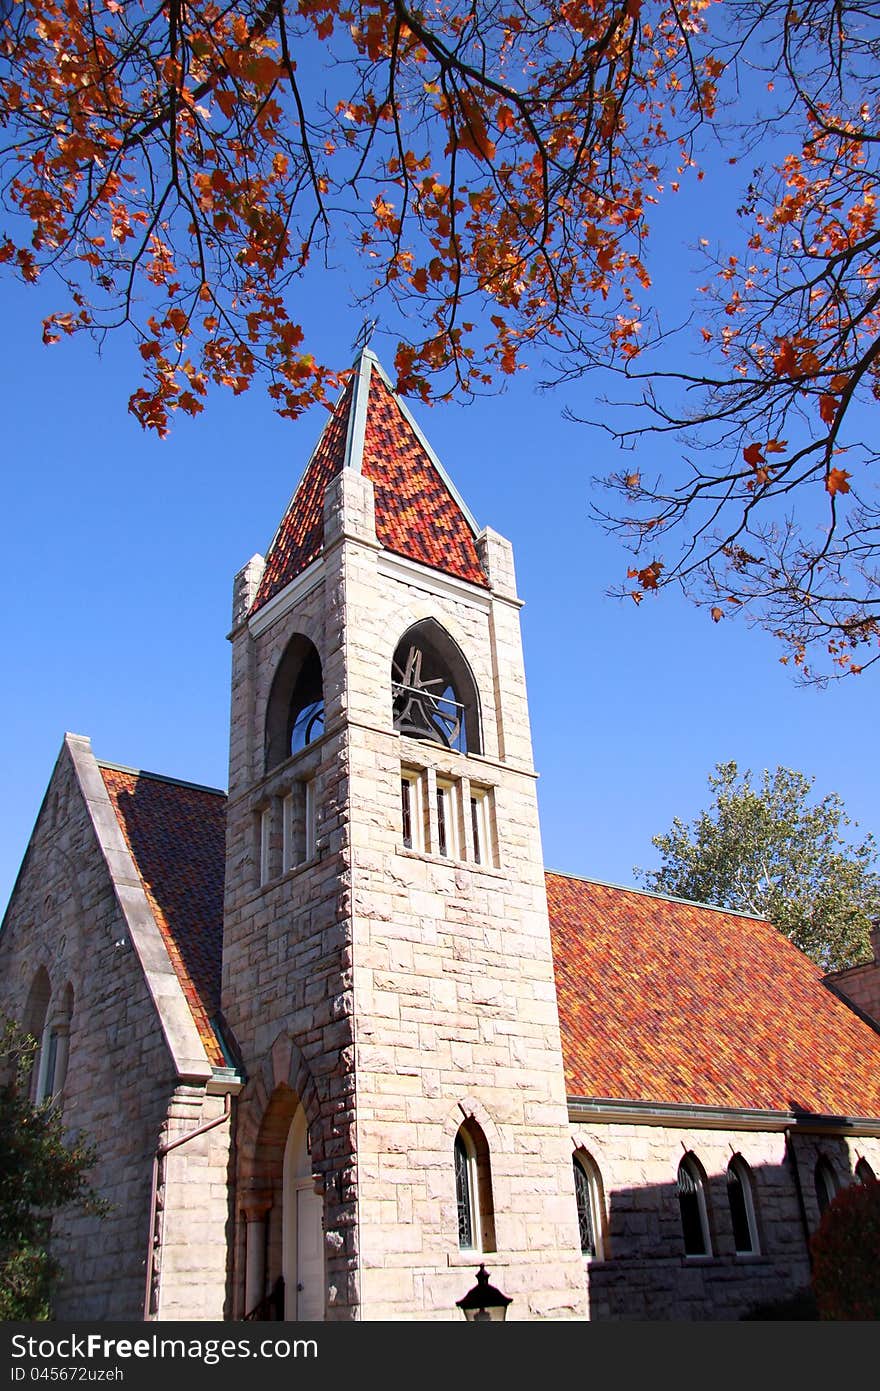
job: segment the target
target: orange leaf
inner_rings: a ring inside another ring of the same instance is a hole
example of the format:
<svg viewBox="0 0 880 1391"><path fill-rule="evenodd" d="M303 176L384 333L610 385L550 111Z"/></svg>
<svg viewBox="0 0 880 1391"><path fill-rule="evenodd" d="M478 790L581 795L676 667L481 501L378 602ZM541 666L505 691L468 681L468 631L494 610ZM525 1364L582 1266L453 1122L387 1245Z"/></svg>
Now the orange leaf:
<svg viewBox="0 0 880 1391"><path fill-rule="evenodd" d="M822 421L827 424L832 424L836 416L839 403L835 396L828 394L821 394L819 401L819 411Z"/></svg>
<svg viewBox="0 0 880 1391"><path fill-rule="evenodd" d="M716 623L720 621L724 616L723 610L719 607L716 606L711 609L711 614L712 620Z"/></svg>
<svg viewBox="0 0 880 1391"><path fill-rule="evenodd" d="M797 370L797 354L791 342L786 339L780 339L778 343L778 349L773 358L773 365L777 375L794 375Z"/></svg>
<svg viewBox="0 0 880 1391"><path fill-rule="evenodd" d="M743 457L745 462L753 467L761 463L765 462L765 457L762 451L762 445L753 443L743 449Z"/></svg>
<svg viewBox="0 0 880 1391"><path fill-rule="evenodd" d="M231 118L238 99L235 93L227 90L217 91L215 95L216 102L220 109L227 118Z"/></svg>
<svg viewBox="0 0 880 1391"><path fill-rule="evenodd" d="M845 493L850 492L849 483L850 473L844 470L834 468L829 471L826 481L826 489L830 495L835 496L838 492Z"/></svg>

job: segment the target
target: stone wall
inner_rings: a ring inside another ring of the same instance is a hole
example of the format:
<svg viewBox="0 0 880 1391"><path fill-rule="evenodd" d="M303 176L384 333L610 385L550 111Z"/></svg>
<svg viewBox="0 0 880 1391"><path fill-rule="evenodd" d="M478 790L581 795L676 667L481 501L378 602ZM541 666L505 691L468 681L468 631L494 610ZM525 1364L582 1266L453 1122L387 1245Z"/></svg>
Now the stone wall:
<svg viewBox="0 0 880 1391"><path fill-rule="evenodd" d="M847 970L833 973L826 978L830 986L873 1020L880 1029L880 928L874 927L870 935L873 957L872 961L852 967Z"/></svg>
<svg viewBox="0 0 880 1391"><path fill-rule="evenodd" d="M60 1103L71 1131L83 1131L95 1145L97 1158L90 1179L111 1208L106 1218L64 1212L53 1218L53 1248L65 1271L55 1311L57 1318L139 1319L144 1303L151 1163L174 1085L174 1069L102 855L82 793L68 742L60 754L0 935L0 976L3 1008L14 1017L23 1018L29 988L40 966L47 970L55 1003L70 984L73 994L67 1071ZM79 753L88 749L87 741L78 741Z"/></svg>
<svg viewBox="0 0 880 1391"><path fill-rule="evenodd" d="M163 1134L163 1144L176 1146L159 1163L158 1219L161 1242L159 1250L157 1315L159 1319L220 1320L229 1313L227 1273L232 1227L232 1181L230 1150L231 1105L223 1096L207 1095L203 1087L181 1085L173 1093ZM197 1130L211 1126L190 1139L184 1138Z"/></svg>
<svg viewBox="0 0 880 1391"><path fill-rule="evenodd" d="M606 1260L584 1262L592 1318L599 1320L642 1319L739 1319L758 1304L786 1299L809 1285L808 1235L819 1223L814 1171L820 1155L828 1161L840 1186L853 1181L856 1162L863 1156L879 1174L880 1143L878 1139L794 1131L788 1153L784 1131L727 1130L572 1121L573 1142L591 1156L601 1175L606 1209ZM676 1185L678 1165L687 1152L694 1154L704 1170L712 1255L697 1257L685 1255ZM727 1187L727 1167L735 1154L747 1162L751 1172L760 1250L750 1256L736 1253ZM796 1155L800 1194L790 1156Z"/></svg>
<svg viewBox="0 0 880 1391"><path fill-rule="evenodd" d="M236 1310L244 1310L242 1267L253 1223L265 1224L265 1293L278 1269L280 1117L289 1125L289 1096L305 1104L311 1129L313 1167L325 1201L328 1318L453 1318L483 1256L514 1299L511 1318L581 1316L584 1306L563 1079L518 614L510 546L490 532L481 541L492 571L493 595L378 551L370 482L347 470L326 489L324 557L248 625L242 621L259 563L240 575L236 589L223 1009L243 1053L249 1081L240 1101ZM465 654L480 693L483 753L463 756L394 732L390 666L397 642L411 623L435 617ZM264 764L266 715L274 674L293 634L307 636L322 657L326 711L324 738L267 773ZM489 1146L495 1222L491 1252L459 1249L453 1155L456 1132L467 1116L479 1125ZM318 847L313 861L259 883L258 826L264 809L277 818L282 797L302 777L315 779ZM422 779L427 836L423 850L404 850L401 829L401 770L405 764ZM459 825L456 854L438 854L434 805L438 776L453 785ZM481 865L476 863L469 812L471 790L488 798L490 834Z"/></svg>

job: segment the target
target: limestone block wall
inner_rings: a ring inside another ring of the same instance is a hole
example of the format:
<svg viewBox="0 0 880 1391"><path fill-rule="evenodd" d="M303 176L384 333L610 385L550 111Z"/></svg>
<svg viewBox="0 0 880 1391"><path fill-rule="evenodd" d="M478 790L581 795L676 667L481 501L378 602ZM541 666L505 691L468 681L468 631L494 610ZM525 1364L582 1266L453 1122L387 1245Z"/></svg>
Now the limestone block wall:
<svg viewBox="0 0 880 1391"><path fill-rule="evenodd" d="M206 1093L204 1087L180 1085L171 1098L162 1144L176 1145L160 1163L157 1216L159 1235L157 1318L161 1319L220 1320L228 1313L227 1270L232 1227L230 1138L232 1121L231 1099ZM220 1123L188 1140L184 1137L216 1121Z"/></svg>
<svg viewBox="0 0 880 1391"><path fill-rule="evenodd" d="M509 545L493 537L500 593L490 595L377 552L351 538L344 554L348 711L350 723L352 934L357 1102L358 1218L362 1318L461 1318L454 1304L470 1287L482 1259L513 1300L509 1318L582 1317L585 1287L579 1258L566 1109L523 666ZM395 733L392 721L391 656L407 627L428 616L437 620L457 643L472 669L480 694L484 753L465 755ZM478 1123L489 1146L495 1236L490 1250L462 1251L459 1246L453 1152L456 1132L468 1116ZM425 818L424 849L404 849L401 820L401 767L420 777ZM441 857L437 835L436 780L451 786L458 825L456 850ZM476 864L468 803L474 787L489 796L492 851Z"/></svg>
<svg viewBox="0 0 880 1391"><path fill-rule="evenodd" d="M273 1129L298 1100L307 1108L314 1169L324 1190L329 1318L349 1318L357 1307L353 1122L354 1088L351 1048L350 878L347 857L347 810L349 798L349 752L345 721L341 574L327 557L307 575L293 604L273 618L271 608L258 625L245 623L246 604L238 603L239 623L233 633L233 672L222 1010L240 1048L248 1081L237 1106L236 1228L233 1314L245 1314L245 1237L248 1213L268 1220L267 1287L280 1272L280 1170L284 1139ZM313 643L321 659L325 701L325 733L321 738L267 772L264 735L272 682L291 637L300 634ZM315 808L315 847L309 859L284 871L281 855L283 798L305 780L312 784ZM272 869L261 883L260 821L267 810L272 826Z"/></svg>
<svg viewBox="0 0 880 1391"><path fill-rule="evenodd" d="M592 1320L645 1319L738 1319L757 1304L786 1298L809 1284L808 1234L818 1225L819 1215L814 1178L815 1165L820 1156L829 1162L841 1187L852 1180L857 1159L865 1156L877 1173L880 1139L794 1132L792 1142L800 1184L800 1195L783 1130L771 1131L707 1129L629 1124L587 1124L572 1120L573 1145L589 1153L601 1175L605 1209L605 1260L583 1261ZM685 1256L676 1186L678 1164L688 1151L694 1154L704 1170L712 1255L705 1257ZM760 1250L756 1255L737 1255L727 1191L727 1167L735 1154L747 1162L752 1177Z"/></svg>
<svg viewBox="0 0 880 1391"><path fill-rule="evenodd" d="M96 1160L91 1176L94 1187L111 1206L104 1219L66 1212L53 1218L53 1248L65 1272L54 1314L60 1319L139 1319L143 1310L151 1163L174 1084L174 1070L103 859L75 772L69 747L65 746L56 766L0 935L0 1006L15 1018L23 1019L29 989L40 967L47 971L56 1003L69 984L73 993L67 1071L60 1103L71 1131L83 1130L96 1146Z"/></svg>
<svg viewBox="0 0 880 1391"><path fill-rule="evenodd" d="M328 1318L453 1318L483 1256L514 1302L511 1318L583 1316L586 1290L578 1252L568 1127L513 566L509 544L488 532L481 541L496 591L491 594L380 551L374 535L372 484L347 470L326 490L324 557L246 624L243 592L255 579L254 561L240 579L234 646L223 1009L243 1054L249 1080L239 1103L236 1286L242 1289L247 1217L268 1208L266 1281L277 1266L278 1118L291 1094L307 1104L314 1171L324 1194ZM429 616L440 622L465 655L479 687L483 752L467 757L399 735L393 730L391 670L394 648L407 627ZM266 773L264 733L273 677L292 635L307 636L321 656L326 710L324 738ZM276 805L293 778L313 777L318 814L315 860L260 883L257 828L264 809ZM453 1154L455 1135L466 1116L478 1123L489 1146L495 1225L491 1253L459 1248ZM405 851L401 831L401 769L404 762L423 781L426 841L422 850ZM435 802L438 775L454 785L459 833L455 857L438 854ZM471 790L487 798L489 841L477 865L469 812Z"/></svg>

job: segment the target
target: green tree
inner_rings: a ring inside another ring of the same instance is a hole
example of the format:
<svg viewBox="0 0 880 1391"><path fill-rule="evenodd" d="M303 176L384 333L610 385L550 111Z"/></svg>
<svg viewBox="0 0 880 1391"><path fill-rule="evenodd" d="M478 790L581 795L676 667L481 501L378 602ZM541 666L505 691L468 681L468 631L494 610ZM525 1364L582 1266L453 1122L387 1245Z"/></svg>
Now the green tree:
<svg viewBox="0 0 880 1391"><path fill-rule="evenodd" d="M65 1137L61 1112L49 1101L35 1107L29 1099L28 1083L36 1052L36 1042L7 1017L0 1015L0 1258L0 1320L38 1320L50 1317L50 1299L60 1268L48 1250L49 1219L54 1211L71 1206L93 1213L103 1213L107 1208L88 1183L87 1174L95 1155L83 1136Z"/></svg>
<svg viewBox="0 0 880 1391"><path fill-rule="evenodd" d="M870 920L880 913L880 878L873 868L878 852L871 834L855 844L843 832L854 825L846 815L840 797L832 792L817 802L811 797L814 780L799 772L779 767L763 772L759 788L752 785L751 771L740 774L735 761L718 764L708 779L714 802L688 826L676 817L669 832L653 837L652 844L661 852L661 868L648 871L634 870L644 885L654 891L765 916L824 970L842 969L868 956Z"/></svg>

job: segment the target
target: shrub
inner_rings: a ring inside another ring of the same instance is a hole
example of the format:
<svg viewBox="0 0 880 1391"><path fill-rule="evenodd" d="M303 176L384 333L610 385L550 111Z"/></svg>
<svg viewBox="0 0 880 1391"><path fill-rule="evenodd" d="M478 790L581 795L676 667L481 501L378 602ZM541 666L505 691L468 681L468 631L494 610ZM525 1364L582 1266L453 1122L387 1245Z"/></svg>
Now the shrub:
<svg viewBox="0 0 880 1391"><path fill-rule="evenodd" d="M867 1183L854 1183L838 1193L826 1209L811 1244L813 1263L812 1284L821 1320L880 1320L880 1181Z"/></svg>

